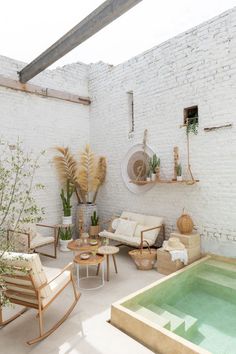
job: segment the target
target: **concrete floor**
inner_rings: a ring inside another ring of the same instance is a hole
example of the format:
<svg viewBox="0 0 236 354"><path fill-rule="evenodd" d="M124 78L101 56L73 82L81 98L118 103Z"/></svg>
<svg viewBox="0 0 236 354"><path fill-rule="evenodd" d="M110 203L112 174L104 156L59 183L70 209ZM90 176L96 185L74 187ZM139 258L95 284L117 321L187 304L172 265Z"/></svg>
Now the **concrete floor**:
<svg viewBox="0 0 236 354"><path fill-rule="evenodd" d="M91 291L86 290L81 291L82 295L76 307L68 319L50 336L41 342L33 346L28 346L25 342L30 339L35 338L38 334L38 325L34 310L30 310L10 324L0 330L0 354L26 354L30 353L35 354L40 353L45 354L50 353L57 354L147 354L152 352L108 323L110 316L110 308L112 303L129 294L157 280L163 276L154 269L150 271L138 271L128 254L129 249L125 247L121 247L120 252L117 256L118 275L114 273L113 264L110 265L110 281L105 283L104 287ZM49 325L56 321L67 305L69 305L72 293L69 286L50 307L45 313L45 324ZM72 252L63 253L59 252L57 260L42 257L42 261L43 265L57 268L62 267L74 259Z"/></svg>

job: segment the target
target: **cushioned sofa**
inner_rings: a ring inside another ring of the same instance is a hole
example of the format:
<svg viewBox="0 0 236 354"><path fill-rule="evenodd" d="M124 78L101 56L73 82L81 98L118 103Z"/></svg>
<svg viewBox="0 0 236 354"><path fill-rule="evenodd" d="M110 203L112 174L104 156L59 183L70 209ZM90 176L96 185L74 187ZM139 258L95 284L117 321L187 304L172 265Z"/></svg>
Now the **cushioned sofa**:
<svg viewBox="0 0 236 354"><path fill-rule="evenodd" d="M99 236L108 238L109 239L117 241L121 244L136 247L145 246L147 243L151 246L155 245L160 248L162 244L165 237L164 218L162 217L141 214L124 211L120 217L116 218L111 221L111 226L109 231L105 230L99 233Z"/></svg>

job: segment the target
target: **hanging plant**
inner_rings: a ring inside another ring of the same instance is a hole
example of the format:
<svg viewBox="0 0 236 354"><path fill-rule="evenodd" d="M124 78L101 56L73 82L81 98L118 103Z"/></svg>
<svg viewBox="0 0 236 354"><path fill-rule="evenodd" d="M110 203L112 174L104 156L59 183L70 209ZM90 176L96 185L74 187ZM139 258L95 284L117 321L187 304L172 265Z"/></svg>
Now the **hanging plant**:
<svg viewBox="0 0 236 354"><path fill-rule="evenodd" d="M187 119L186 132L188 136L190 133L194 133L192 134L197 135L198 133L198 117L192 117Z"/></svg>

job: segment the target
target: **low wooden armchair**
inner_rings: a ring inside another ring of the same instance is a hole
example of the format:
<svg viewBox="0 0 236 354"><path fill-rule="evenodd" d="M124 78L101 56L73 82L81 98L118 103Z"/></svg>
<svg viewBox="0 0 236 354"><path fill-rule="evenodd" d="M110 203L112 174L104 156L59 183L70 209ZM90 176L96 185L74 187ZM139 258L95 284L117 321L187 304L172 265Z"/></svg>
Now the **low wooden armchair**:
<svg viewBox="0 0 236 354"><path fill-rule="evenodd" d="M7 239L8 243L11 243L13 237L17 237L19 243L22 247L25 252L29 253L36 252L48 257L55 258L57 257L58 230L58 228L56 225L40 224L36 224L28 223L30 224L25 224L18 230L9 229L7 232ZM52 254L42 253L37 250L42 247L47 245L51 245L53 249ZM52 231L52 235L47 236L37 231L44 228L48 229Z"/></svg>
<svg viewBox="0 0 236 354"><path fill-rule="evenodd" d="M72 269L73 263L68 264L64 269L47 268L42 266L40 259L38 254L23 254L11 252L5 252L1 258L1 261L5 262L11 271L10 270L0 276L4 281L6 289L5 294L11 303L20 305L24 307L22 311L10 318L5 320L3 318L3 309L0 308L0 326L4 326L14 320L29 308L37 310L37 316L39 323L39 335L38 337L27 342L29 344L33 344L45 338L55 331L67 318L74 308L78 301L81 294L77 292L72 273ZM43 317L44 312L69 284L72 286L73 294L73 302L65 314L56 324L46 331L44 330Z"/></svg>

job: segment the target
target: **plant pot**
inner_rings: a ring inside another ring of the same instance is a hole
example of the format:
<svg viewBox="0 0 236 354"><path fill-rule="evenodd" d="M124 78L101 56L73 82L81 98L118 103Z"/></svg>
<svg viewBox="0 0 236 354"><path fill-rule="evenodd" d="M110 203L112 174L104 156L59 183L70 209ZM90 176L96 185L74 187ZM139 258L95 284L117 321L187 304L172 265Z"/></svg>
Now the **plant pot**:
<svg viewBox="0 0 236 354"><path fill-rule="evenodd" d="M100 231L100 225L95 225L97 226L90 226L89 231L89 235L93 237L98 236L98 235Z"/></svg>
<svg viewBox="0 0 236 354"><path fill-rule="evenodd" d="M72 216L63 216L62 219L62 224L64 225L68 225L72 224Z"/></svg>
<svg viewBox="0 0 236 354"><path fill-rule="evenodd" d="M91 217L95 210L97 213L97 209L96 204L78 204L77 212L76 217L76 230L79 235L80 233L80 216L82 220L82 224L83 232L87 233L89 232L89 228L91 225Z"/></svg>
<svg viewBox="0 0 236 354"><path fill-rule="evenodd" d="M146 180L148 182L152 181L151 180L151 177L147 177Z"/></svg>
<svg viewBox="0 0 236 354"><path fill-rule="evenodd" d="M60 249L62 252L66 252L70 251L67 246L68 246L68 243L71 242L71 239L67 240L63 240L59 239Z"/></svg>
<svg viewBox="0 0 236 354"><path fill-rule="evenodd" d="M183 181L183 177L181 176L177 176L177 181L179 182Z"/></svg>
<svg viewBox="0 0 236 354"><path fill-rule="evenodd" d="M151 176L151 181L156 181L156 173L152 173Z"/></svg>

